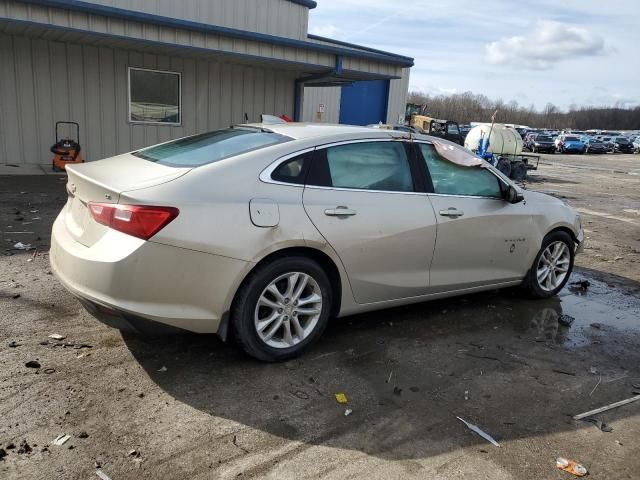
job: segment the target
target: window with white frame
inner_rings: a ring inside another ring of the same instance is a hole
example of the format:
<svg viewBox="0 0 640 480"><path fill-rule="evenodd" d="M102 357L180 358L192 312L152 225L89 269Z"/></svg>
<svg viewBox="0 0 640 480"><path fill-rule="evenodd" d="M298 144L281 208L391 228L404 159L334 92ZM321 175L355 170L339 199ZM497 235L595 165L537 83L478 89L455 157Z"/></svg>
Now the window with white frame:
<svg viewBox="0 0 640 480"><path fill-rule="evenodd" d="M161 71L129 67L129 121L133 123L149 123L154 124L177 125L181 124L181 74L176 72Z"/></svg>

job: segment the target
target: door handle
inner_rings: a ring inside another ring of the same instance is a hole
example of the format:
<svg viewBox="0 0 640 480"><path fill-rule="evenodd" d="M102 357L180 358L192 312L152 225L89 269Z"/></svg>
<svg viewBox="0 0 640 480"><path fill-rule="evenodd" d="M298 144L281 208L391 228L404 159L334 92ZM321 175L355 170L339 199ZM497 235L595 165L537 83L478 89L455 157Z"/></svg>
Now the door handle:
<svg viewBox="0 0 640 480"><path fill-rule="evenodd" d="M439 213L442 216L444 216L452 218L456 218L460 217L464 215L464 212L453 207L448 208L450 209L444 210L440 210Z"/></svg>
<svg viewBox="0 0 640 480"><path fill-rule="evenodd" d="M334 209L327 209L324 211L325 215L330 216L351 216L356 215L357 212L345 206L339 206Z"/></svg>

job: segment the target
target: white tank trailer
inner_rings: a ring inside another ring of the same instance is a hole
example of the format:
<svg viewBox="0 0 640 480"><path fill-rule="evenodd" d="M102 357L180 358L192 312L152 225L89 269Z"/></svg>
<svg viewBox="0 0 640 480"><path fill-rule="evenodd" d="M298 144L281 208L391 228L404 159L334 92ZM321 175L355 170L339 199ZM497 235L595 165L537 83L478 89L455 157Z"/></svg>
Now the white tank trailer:
<svg viewBox="0 0 640 480"><path fill-rule="evenodd" d="M465 140L464 147L475 153L479 150L481 140L489 135L489 145L488 152L492 152L494 160L492 163L505 175L515 180L520 181L526 179L528 170L537 169L537 164L539 160L539 156L529 155L523 155L523 140L520 135L514 128L506 126L502 124L494 124L492 129L491 124L478 124L470 130Z"/></svg>

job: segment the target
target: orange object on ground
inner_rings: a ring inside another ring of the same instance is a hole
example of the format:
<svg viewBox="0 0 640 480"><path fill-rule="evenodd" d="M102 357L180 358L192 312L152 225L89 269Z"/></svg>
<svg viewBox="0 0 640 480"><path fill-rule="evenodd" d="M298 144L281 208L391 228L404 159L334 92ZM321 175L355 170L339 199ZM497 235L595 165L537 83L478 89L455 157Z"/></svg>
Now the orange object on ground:
<svg viewBox="0 0 640 480"><path fill-rule="evenodd" d="M81 154L81 147L79 143L79 124L75 122L58 121L56 124L56 142L50 149L54 156L52 160L52 171L64 171L67 164L72 163L81 163L84 161ZM76 128L76 139L68 138L59 138L59 126L64 124L75 126Z"/></svg>
<svg viewBox="0 0 640 480"><path fill-rule="evenodd" d="M559 469L580 477L587 475L587 469L582 465L572 460L567 459L562 457L558 457L556 461L556 465Z"/></svg>

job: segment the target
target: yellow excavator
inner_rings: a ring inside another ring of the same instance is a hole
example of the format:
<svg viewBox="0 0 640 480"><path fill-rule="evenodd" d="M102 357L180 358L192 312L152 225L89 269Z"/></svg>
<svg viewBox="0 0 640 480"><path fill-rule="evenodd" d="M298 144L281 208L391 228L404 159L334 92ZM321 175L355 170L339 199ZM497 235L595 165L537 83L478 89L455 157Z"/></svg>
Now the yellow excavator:
<svg viewBox="0 0 640 480"><path fill-rule="evenodd" d="M434 118L430 116L426 115L427 105L422 105L409 103L406 107L405 118L408 125L422 133L443 138L463 146L464 140L458 122Z"/></svg>

